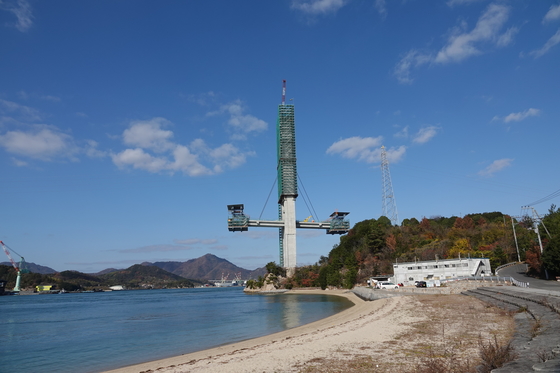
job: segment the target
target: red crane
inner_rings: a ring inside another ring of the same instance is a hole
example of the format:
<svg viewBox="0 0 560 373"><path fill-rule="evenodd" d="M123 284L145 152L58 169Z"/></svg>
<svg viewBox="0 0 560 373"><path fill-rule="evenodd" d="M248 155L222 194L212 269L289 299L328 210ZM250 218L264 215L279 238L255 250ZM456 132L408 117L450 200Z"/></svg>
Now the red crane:
<svg viewBox="0 0 560 373"><path fill-rule="evenodd" d="M8 257L12 265L15 269L17 272L16 284L13 290L14 292L18 292L20 291L20 287L21 273L25 273L28 272L24 269L24 265L25 261L23 257L12 249L10 248L1 241L0 240L0 244ZM10 253L10 250L20 257L21 259L19 265L15 262Z"/></svg>

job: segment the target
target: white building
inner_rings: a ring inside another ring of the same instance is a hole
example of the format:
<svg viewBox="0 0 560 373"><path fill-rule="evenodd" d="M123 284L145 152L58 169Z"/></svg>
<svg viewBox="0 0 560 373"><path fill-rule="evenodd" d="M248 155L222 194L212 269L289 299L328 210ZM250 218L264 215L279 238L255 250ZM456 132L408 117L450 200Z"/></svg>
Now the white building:
<svg viewBox="0 0 560 373"><path fill-rule="evenodd" d="M491 268L489 259L485 258L459 258L455 259L451 259L428 261L423 261L399 263L394 264L394 276L393 278L395 283L412 284L416 281L429 281L444 280L458 277L469 276L480 276L491 275Z"/></svg>

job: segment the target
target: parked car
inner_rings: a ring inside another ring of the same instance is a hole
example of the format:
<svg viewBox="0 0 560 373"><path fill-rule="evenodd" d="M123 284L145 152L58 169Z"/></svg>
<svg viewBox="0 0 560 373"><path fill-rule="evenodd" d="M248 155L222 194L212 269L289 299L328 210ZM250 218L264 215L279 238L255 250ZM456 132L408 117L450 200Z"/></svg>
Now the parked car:
<svg viewBox="0 0 560 373"><path fill-rule="evenodd" d="M425 281L416 281L415 285L417 288L426 287L427 287L427 285Z"/></svg>
<svg viewBox="0 0 560 373"><path fill-rule="evenodd" d="M380 289L399 289L399 286L393 283L389 282L381 282L379 286L380 286Z"/></svg>

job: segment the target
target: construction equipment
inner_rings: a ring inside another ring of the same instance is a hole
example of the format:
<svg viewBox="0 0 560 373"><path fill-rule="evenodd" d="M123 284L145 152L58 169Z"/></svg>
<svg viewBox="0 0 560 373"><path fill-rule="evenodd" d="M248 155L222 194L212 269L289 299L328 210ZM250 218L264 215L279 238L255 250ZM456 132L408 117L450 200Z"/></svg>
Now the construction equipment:
<svg viewBox="0 0 560 373"><path fill-rule="evenodd" d="M0 240L0 244L8 257L12 265L17 272L17 276L15 286L13 290L15 292L19 292L20 288L21 274L30 272L25 268L25 258L10 248L1 241ZM14 253L20 257L19 265L15 262L10 253L10 251Z"/></svg>

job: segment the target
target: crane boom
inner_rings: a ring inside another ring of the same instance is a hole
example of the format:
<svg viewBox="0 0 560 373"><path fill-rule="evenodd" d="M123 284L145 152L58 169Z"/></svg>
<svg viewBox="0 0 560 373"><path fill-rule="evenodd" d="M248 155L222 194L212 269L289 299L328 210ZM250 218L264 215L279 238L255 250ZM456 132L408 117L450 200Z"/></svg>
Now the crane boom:
<svg viewBox="0 0 560 373"><path fill-rule="evenodd" d="M12 265L16 270L17 271L19 271L19 268L14 260L10 254L9 247L2 242L4 241L0 241L0 246L1 244L5 253L8 257Z"/></svg>
<svg viewBox="0 0 560 373"><path fill-rule="evenodd" d="M1 245L5 253L8 257L13 266L17 272L17 276L15 286L13 290L15 293L19 293L20 289L21 274L24 273L28 273L29 271L25 269L25 261L24 257L19 254L5 244L1 241L0 240L0 245ZM10 253L11 250L13 252L21 258L19 267L12 257Z"/></svg>

